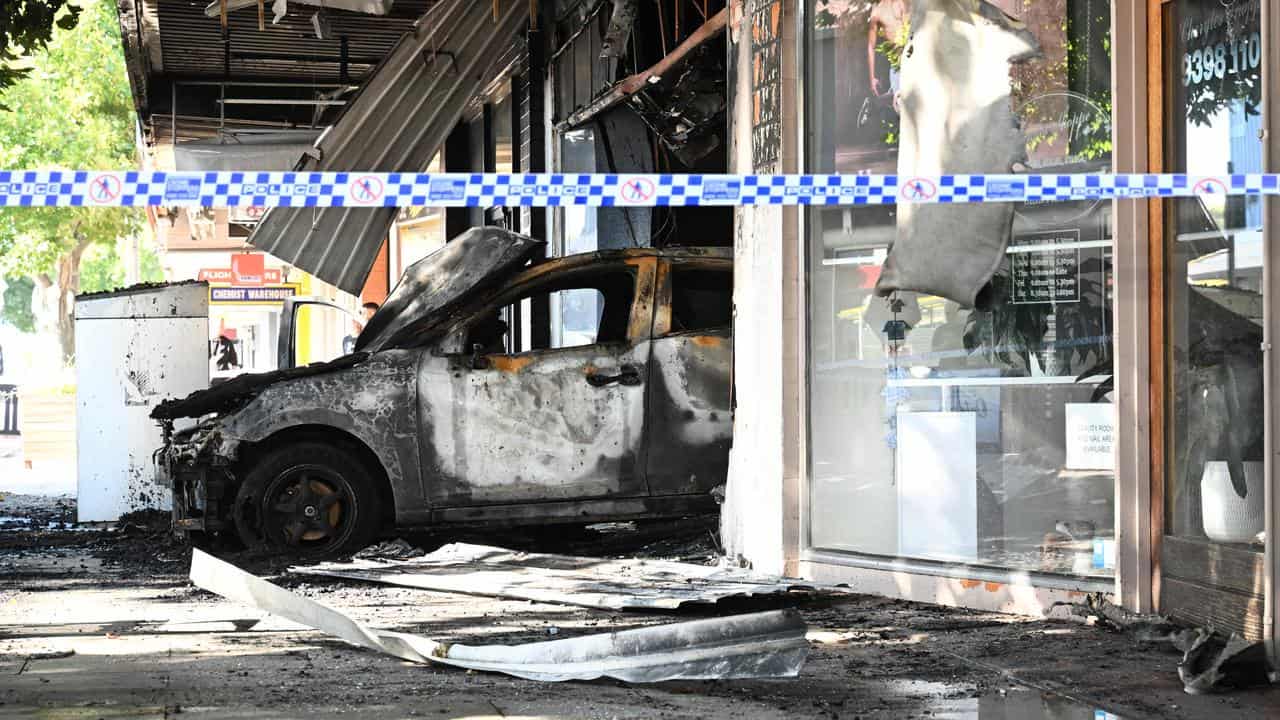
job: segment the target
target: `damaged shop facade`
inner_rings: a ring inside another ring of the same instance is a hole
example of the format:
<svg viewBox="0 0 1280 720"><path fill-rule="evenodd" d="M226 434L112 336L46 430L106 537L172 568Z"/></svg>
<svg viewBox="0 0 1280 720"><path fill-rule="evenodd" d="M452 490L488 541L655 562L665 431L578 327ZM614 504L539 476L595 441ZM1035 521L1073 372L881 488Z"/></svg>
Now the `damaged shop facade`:
<svg viewBox="0 0 1280 720"><path fill-rule="evenodd" d="M1082 201L1028 205L860 207L626 208L275 209L252 221L248 244L344 293L381 302L411 264L473 227L493 225L542 241L531 257L668 246L720 246L733 252L732 441L721 538L731 560L758 570L915 600L1034 613L1102 591L1132 611L1161 613L1256 640L1277 638L1276 470L1271 459L1276 363L1262 348L1273 327L1276 203L1255 198L1202 198L1172 201ZM539 1L394 0L380 13L293 6L279 24L259 24L254 8L231 2L225 20L168 2L120 3L130 73L145 135L157 158L194 139L225 146L264 130L313 133L288 166L306 170L665 173L1244 172L1277 171L1276 91L1280 80L1280 0L1021 1L933 0ZM598 320L547 292L502 309L502 353L513 356L577 332L599 337Z"/></svg>
<svg viewBox="0 0 1280 720"><path fill-rule="evenodd" d="M735 225L735 433L722 526L728 556L756 569L922 601L1040 614L1092 592L1107 593L1128 610L1159 613L1276 646L1279 503L1273 434L1280 407L1274 388L1280 367L1263 338L1274 337L1280 204L1251 197L1203 197L1183 200L1080 201L1026 205L738 208ZM1200 175L1276 171L1280 155L1280 4L1272 0L1172 1L745 0L730 19L731 166L735 172L882 173L1188 172Z"/></svg>

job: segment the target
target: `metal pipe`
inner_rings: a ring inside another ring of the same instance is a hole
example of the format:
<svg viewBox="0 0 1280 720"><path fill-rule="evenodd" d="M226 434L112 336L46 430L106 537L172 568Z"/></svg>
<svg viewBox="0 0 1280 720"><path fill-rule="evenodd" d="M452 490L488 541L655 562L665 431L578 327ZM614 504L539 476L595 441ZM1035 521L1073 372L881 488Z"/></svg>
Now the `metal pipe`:
<svg viewBox="0 0 1280 720"><path fill-rule="evenodd" d="M580 125L636 94L650 82L658 80L669 70L679 63L695 48L724 30L727 24L729 12L727 8L720 11L695 31L668 55L648 69L630 76L618 82L582 109L574 113L556 127L559 131L563 131Z"/></svg>
<svg viewBox="0 0 1280 720"><path fill-rule="evenodd" d="M223 98L215 101L221 105L295 105L318 106L339 106L346 105L348 101L342 100L308 99L255 98Z"/></svg>
<svg viewBox="0 0 1280 720"><path fill-rule="evenodd" d="M172 82L171 85L171 147L176 146L177 130L177 115L176 111L177 95L177 82Z"/></svg>
<svg viewBox="0 0 1280 720"><path fill-rule="evenodd" d="M174 83L179 86L215 86L238 87L280 87L303 88L344 88L350 90L358 90L360 85L345 83L280 82L241 81L227 80L178 80Z"/></svg>
<svg viewBox="0 0 1280 720"><path fill-rule="evenodd" d="M269 60L341 64L344 60L341 56L337 57L322 55L285 53L237 51L230 54L232 58L242 60ZM380 58L374 57L351 57L347 59L349 63L363 65L376 65L380 62Z"/></svg>

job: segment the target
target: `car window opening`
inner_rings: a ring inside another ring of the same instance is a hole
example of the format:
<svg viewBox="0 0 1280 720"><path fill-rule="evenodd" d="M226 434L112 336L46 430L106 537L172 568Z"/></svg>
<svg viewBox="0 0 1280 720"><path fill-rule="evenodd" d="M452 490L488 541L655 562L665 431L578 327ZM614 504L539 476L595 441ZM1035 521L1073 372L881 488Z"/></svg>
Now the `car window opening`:
<svg viewBox="0 0 1280 720"><path fill-rule="evenodd" d="M474 349L478 346L483 354L515 354L533 351L569 348L626 341L635 289L635 279L630 271L620 269L611 271L581 274L527 290L500 307L484 311L467 329L467 348ZM532 305L542 305L551 309L544 321L550 327L540 332L538 327L527 333L512 333L511 318L521 316L522 311Z"/></svg>
<svg viewBox="0 0 1280 720"><path fill-rule="evenodd" d="M671 328L672 333L718 329L731 327L732 306L732 272L725 270L696 269L674 267L672 271Z"/></svg>

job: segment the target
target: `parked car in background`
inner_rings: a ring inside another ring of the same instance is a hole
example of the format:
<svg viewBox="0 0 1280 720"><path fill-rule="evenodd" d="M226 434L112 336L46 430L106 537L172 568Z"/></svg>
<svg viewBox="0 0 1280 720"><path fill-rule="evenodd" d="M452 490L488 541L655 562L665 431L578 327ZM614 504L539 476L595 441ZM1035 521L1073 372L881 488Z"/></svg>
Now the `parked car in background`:
<svg viewBox="0 0 1280 720"><path fill-rule="evenodd" d="M152 414L167 425L166 442L157 452L159 475L172 485L175 524L183 530L234 535L248 545L316 556L349 553L393 528L577 523L677 516L715 510L712 490L725 482L732 425L730 403L732 259L727 249L640 249L596 252L528 264L543 243L497 228L476 228L414 265L361 333L352 354L318 365L292 368L293 316L305 303L286 303L281 335L281 371L238 377L184 399L161 404ZM175 431L182 418L200 418L194 425Z"/></svg>

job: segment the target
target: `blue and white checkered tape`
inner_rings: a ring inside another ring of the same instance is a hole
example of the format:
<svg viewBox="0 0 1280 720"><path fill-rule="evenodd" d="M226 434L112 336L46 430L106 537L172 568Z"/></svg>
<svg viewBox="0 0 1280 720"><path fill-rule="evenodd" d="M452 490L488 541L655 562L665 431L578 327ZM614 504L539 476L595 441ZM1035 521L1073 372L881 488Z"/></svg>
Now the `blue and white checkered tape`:
<svg viewBox="0 0 1280 720"><path fill-rule="evenodd" d="M558 174L436 174L332 172L224 172L0 171L0 206L113 206L300 207L519 206L856 205L923 203L1034 202L1207 195L1280 195L1280 174L1237 174L1214 176L1176 174L1067 174L898 176L888 175Z"/></svg>

